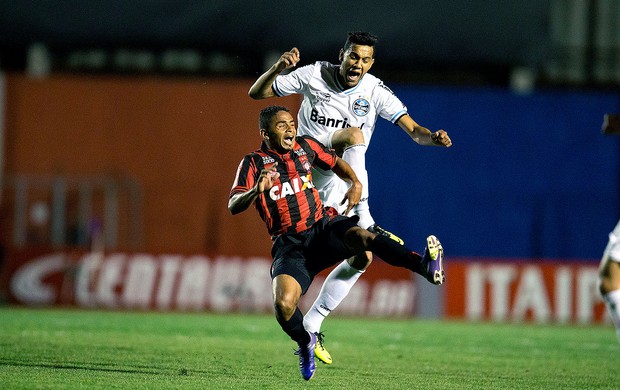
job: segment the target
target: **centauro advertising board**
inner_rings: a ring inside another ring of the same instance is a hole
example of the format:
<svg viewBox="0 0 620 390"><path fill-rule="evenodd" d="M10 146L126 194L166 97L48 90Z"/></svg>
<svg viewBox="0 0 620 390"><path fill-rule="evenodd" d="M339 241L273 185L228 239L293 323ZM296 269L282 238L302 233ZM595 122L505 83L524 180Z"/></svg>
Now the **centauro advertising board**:
<svg viewBox="0 0 620 390"><path fill-rule="evenodd" d="M68 305L89 308L144 310L214 311L219 312L269 312L273 310L270 273L271 260L263 257L248 257L164 254L156 255L144 253L50 252L35 253L26 251L12 255L3 272L2 285L10 302L31 306ZM414 283L411 272L401 269L397 269L377 260L338 308L339 313L354 315L379 316L412 316L414 307ZM312 304L327 273L319 274L301 303L301 307L305 309Z"/></svg>

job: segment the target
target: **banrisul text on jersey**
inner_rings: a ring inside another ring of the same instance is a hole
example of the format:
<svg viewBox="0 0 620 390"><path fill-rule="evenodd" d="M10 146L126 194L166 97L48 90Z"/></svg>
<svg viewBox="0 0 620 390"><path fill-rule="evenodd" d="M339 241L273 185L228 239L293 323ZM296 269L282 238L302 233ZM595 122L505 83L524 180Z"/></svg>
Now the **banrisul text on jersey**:
<svg viewBox="0 0 620 390"><path fill-rule="evenodd" d="M327 117L328 116L319 115L319 113L316 109L312 109L311 113L310 120L320 125L328 127L341 128L346 128L351 127L346 118L340 118L342 119Z"/></svg>

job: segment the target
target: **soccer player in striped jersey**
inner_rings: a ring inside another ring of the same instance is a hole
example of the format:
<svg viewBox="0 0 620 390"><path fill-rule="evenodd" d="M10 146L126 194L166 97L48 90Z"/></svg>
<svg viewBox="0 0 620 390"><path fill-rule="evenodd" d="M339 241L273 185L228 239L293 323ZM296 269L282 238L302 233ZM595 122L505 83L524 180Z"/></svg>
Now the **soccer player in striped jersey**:
<svg viewBox="0 0 620 390"><path fill-rule="evenodd" d="M283 54L274 65L257 79L250 89L249 94L253 99L260 99L298 94L304 96L298 116L299 134L312 136L334 151L350 164L363 186L361 200L352 211L360 218L359 225L363 228L387 236L402 244L399 237L376 224L369 211L368 177L365 165L365 154L375 128L376 120L381 117L400 127L419 145L449 147L453 144L444 129L433 132L415 122L409 115L406 107L382 81L368 72L374 64L374 50L377 37L367 32L352 32L348 37L339 54L340 65L319 61L293 70L300 59L300 53L297 47ZM323 336L320 331L323 319L344 299L356 281L372 261L371 253L345 261L329 274L317 299L305 318L308 327L320 337L316 356L328 365L333 361L323 344ZM324 203L342 212L342 206L338 205L347 186L331 172L318 168L313 173L313 178ZM442 284L445 278L442 268L439 276L428 281L434 284ZM427 245L441 246L434 236L429 236ZM284 75L284 70L292 70Z"/></svg>
<svg viewBox="0 0 620 390"><path fill-rule="evenodd" d="M307 290L316 274L336 264L342 260L371 251L392 265L404 267L425 276L439 272L441 260L436 249L427 251L421 256L385 236L371 232L358 226L358 217L344 216L360 201L362 186L351 167L333 151L309 136L297 136L295 121L287 108L279 106L269 106L261 111L259 117L260 134L263 140L260 148L242 159L230 192L228 207L232 214L237 214L249 208L253 203L273 240L271 276L276 319L285 333L298 344L299 366L303 378L309 380L315 373L314 351L317 341L316 335L305 328L303 316L297 305L300 298ZM347 190L339 203L345 207L344 215L337 215L326 211L314 185L312 169L317 167L333 172L347 184Z"/></svg>

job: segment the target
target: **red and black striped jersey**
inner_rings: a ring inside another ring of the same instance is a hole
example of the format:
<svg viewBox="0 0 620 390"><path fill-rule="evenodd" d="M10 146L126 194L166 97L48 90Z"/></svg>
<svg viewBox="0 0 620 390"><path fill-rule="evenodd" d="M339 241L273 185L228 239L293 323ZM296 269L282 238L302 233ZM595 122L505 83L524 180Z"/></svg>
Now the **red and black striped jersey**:
<svg viewBox="0 0 620 390"><path fill-rule="evenodd" d="M316 166L324 170L329 170L335 165L337 156L334 151L329 149L310 136L298 136L293 150L285 154L280 154L268 148L264 141L259 149L245 156L239 165L236 177L228 198L238 193L246 192L254 187L262 169L271 167L274 163L278 163L276 168L280 175L276 180L272 188L259 195L255 202L255 206L260 216L266 224L269 234L274 238L284 233L293 233L305 231L324 216L323 204L313 183L311 169Z"/></svg>

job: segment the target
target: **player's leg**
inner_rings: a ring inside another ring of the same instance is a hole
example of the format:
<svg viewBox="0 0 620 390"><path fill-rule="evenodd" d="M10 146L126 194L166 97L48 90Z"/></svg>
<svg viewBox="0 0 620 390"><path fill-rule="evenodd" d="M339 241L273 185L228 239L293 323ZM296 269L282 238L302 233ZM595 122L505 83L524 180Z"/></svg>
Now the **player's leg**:
<svg viewBox="0 0 620 390"><path fill-rule="evenodd" d="M315 350L316 357L326 364L332 364L332 359L324 344L324 336L321 331L321 327L324 319L342 302L358 279L369 265L372 260L372 254L369 252L365 252L343 261L330 272L325 280L319 293L312 306L304 316L304 327L310 332L316 335L318 341Z"/></svg>
<svg viewBox="0 0 620 390"><path fill-rule="evenodd" d="M387 263L394 266L406 268L423 276L430 282L437 285L442 284L445 280L445 273L443 269L443 247L434 235L427 238L427 244L423 256L392 240L384 236L373 233L363 229L356 229L352 228L347 231L344 237L345 244L350 248L356 252L362 250L371 251Z"/></svg>
<svg viewBox="0 0 620 390"><path fill-rule="evenodd" d="M299 355L299 365L302 376L305 380L309 380L315 373L314 350L316 343L316 337L312 334L305 330L303 323L303 316L297 304L301 295L302 289L297 281L291 275L281 274L272 279L275 314L278 322L285 333L298 344L299 348L296 353Z"/></svg>
<svg viewBox="0 0 620 390"><path fill-rule="evenodd" d="M603 254L599 268L599 290L615 327L619 343L620 341L620 221L614 231L610 234L608 243Z"/></svg>
<svg viewBox="0 0 620 390"><path fill-rule="evenodd" d="M308 331L316 333L320 332L320 328L323 320L330 312L338 306L341 301L345 298L352 287L362 274L370 263L372 259L368 259L366 252L343 261L331 271L325 280L317 298L313 305L304 317L304 323L305 327Z"/></svg>
<svg viewBox="0 0 620 390"><path fill-rule="evenodd" d="M332 146L353 169L362 184L362 193L360 201L353 210L360 219L357 225L374 233L383 235L396 241L403 245L403 240L391 232L377 225L369 210L369 181L365 161L365 156L367 149L363 133L359 128L354 127L339 130L333 133L331 140ZM343 183L340 185L347 185Z"/></svg>
<svg viewBox="0 0 620 390"><path fill-rule="evenodd" d="M362 184L362 193L360 201L354 208L354 213L360 217L359 225L365 229L371 226L375 223L369 211L368 200L369 195L368 176L365 163L365 156L367 149L363 133L358 127L352 127L351 128L341 129L334 132L331 139L332 146L336 151L351 167Z"/></svg>
<svg viewBox="0 0 620 390"><path fill-rule="evenodd" d="M276 319L285 333L299 345L296 353L299 357L299 367L303 378L308 381L315 373L314 349L316 344L316 337L305 329L303 323L303 316L298 306L299 299L307 290L313 280L313 276L306 266L303 245L303 237L299 237L285 234L277 238L273 245L273 254L274 260L271 269L273 301Z"/></svg>
<svg viewBox="0 0 620 390"><path fill-rule="evenodd" d="M336 308L347 295L362 273L372 260L372 255L361 254L346 261L343 261L328 274L315 301L304 317L304 327L318 337L318 341L315 351L316 357L324 363L332 364L332 357L325 347L323 334L321 328L323 321L330 312ZM317 169L313 171L313 181L325 206L329 206L337 210L347 190L346 183L339 178L330 171L326 172ZM329 140L326 146L333 147Z"/></svg>
<svg viewBox="0 0 620 390"><path fill-rule="evenodd" d="M328 224L329 233L328 237L329 247L334 253L339 254L351 253L353 255L359 255L366 251L370 251L391 265L405 268L422 275L433 284L442 284L445 280L445 274L443 270L443 247L437 238L433 236L428 237L424 255L422 256L406 247L384 236L373 233L356 225L354 219L337 216L330 220Z"/></svg>
<svg viewBox="0 0 620 390"><path fill-rule="evenodd" d="M301 313L297 307L298 302L301 295L301 288L298 282L290 275L282 274L277 276L272 280L273 296L276 319L284 331L293 340L297 342L305 342L309 341L309 337L303 326L303 315L300 321Z"/></svg>
<svg viewBox="0 0 620 390"><path fill-rule="evenodd" d="M372 261L372 253L360 252L355 254L343 244L342 238L346 229L354 226L360 228L356 224L356 220L337 216L325 225L324 229L329 229L327 234L320 235L319 241L307 245L314 250L311 257L323 265L319 268L325 269L333 265L338 264L328 275L315 301L304 317L304 327L316 336L318 341L314 352L316 357L326 364L331 364L333 359L325 347L321 328L323 321L342 301L348 294L353 286ZM343 221L337 233L332 233L333 221ZM337 260L349 257L345 261Z"/></svg>

